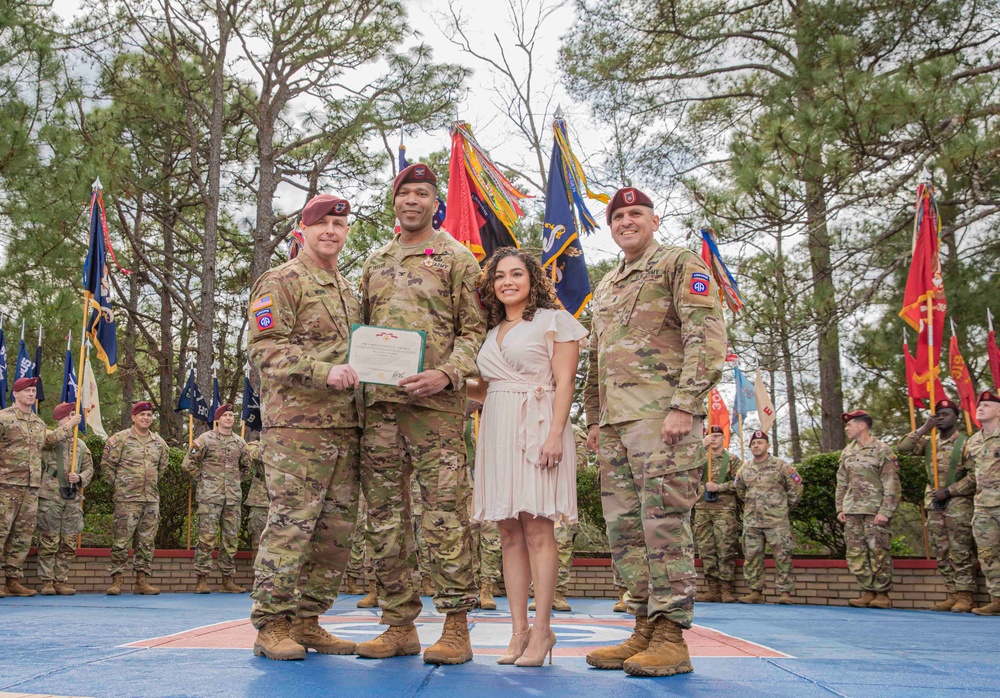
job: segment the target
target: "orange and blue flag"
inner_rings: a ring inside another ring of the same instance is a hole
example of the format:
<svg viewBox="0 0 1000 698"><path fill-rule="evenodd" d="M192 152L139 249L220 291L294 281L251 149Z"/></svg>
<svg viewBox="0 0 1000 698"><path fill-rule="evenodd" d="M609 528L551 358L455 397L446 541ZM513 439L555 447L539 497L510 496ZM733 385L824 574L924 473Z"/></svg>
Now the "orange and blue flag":
<svg viewBox="0 0 1000 698"><path fill-rule="evenodd" d="M745 303L736 281L723 261L718 246L714 231L710 228L704 228L700 231L702 239L701 257L709 267L716 282L720 300L724 302L735 315L743 308Z"/></svg>

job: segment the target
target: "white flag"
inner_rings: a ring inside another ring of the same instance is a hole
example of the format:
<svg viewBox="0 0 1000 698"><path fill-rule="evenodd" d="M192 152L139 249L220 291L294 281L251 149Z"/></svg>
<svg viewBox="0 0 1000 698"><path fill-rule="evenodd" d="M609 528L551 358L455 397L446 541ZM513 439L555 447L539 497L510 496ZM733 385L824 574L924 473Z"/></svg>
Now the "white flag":
<svg viewBox="0 0 1000 698"><path fill-rule="evenodd" d="M754 390L756 404L761 431L769 432L775 421L775 412L772 400L761 378L759 368L756 371Z"/></svg>
<svg viewBox="0 0 1000 698"><path fill-rule="evenodd" d="M88 355L85 362L83 382L83 390L81 396L81 408L85 414L88 431L91 431L106 440L108 436L102 424L97 383Z"/></svg>

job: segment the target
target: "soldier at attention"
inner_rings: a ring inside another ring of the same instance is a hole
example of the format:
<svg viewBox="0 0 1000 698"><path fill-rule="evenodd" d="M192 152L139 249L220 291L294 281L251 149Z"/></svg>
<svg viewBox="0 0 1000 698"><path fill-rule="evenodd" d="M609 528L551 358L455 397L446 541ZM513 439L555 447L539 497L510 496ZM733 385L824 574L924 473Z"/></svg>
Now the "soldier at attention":
<svg viewBox="0 0 1000 698"><path fill-rule="evenodd" d="M238 547L238 538L241 519L241 481L250 468L250 460L246 442L233 432L235 417L232 404L225 404L217 408L214 416L215 428L197 437L181 465L182 470L193 477L197 485L198 537L194 560L194 565L197 577L195 593L204 594L211 593L207 580L212 570L212 555L218 540L218 563L224 581L219 591L226 593L245 593L246 589L237 585L233 579L236 572L235 557Z"/></svg>
<svg viewBox="0 0 1000 698"><path fill-rule="evenodd" d="M721 376L726 346L726 331L716 285L704 260L685 248L659 245L653 237L660 223L648 195L628 186L616 192L607 209L607 222L624 258L599 284L594 292L590 360L585 396L589 449L597 452L602 485L602 502L612 554L626 588L629 611L636 615L635 633L622 644L590 652L586 660L593 666L643 676L665 676L693 671L682 630L692 625L696 586L691 511L697 497L706 398Z"/></svg>
<svg viewBox="0 0 1000 698"><path fill-rule="evenodd" d="M255 558L259 548L260 538L265 527L268 514L269 504L267 489L264 477L263 462L260 450L260 444L259 440L247 442L247 447L251 465L249 477L250 485L244 503L247 508L247 532L252 554Z"/></svg>
<svg viewBox="0 0 1000 698"><path fill-rule="evenodd" d="M702 480L698 493L698 499L694 507L694 531L698 554L702 562L708 593L697 601L734 603L733 587L740 530L734 478L742 464L740 459L733 456L724 447L722 426L712 426L703 443L711 454L711 473L710 475L708 454L702 459Z"/></svg>
<svg viewBox="0 0 1000 698"><path fill-rule="evenodd" d="M797 504L803 492L802 480L795 467L768 453L769 439L765 432L758 430L753 433L749 444L753 459L745 463L736 476L736 490L744 504L743 536L744 558L744 576L751 593L739 598L740 603L763 604L765 544L770 547L775 564L776 584L779 595L778 604L790 604L795 590L792 574L793 541L789 513Z"/></svg>
<svg viewBox="0 0 1000 698"><path fill-rule="evenodd" d="M358 656L382 658L420 653L420 644L414 621L422 609L416 577L418 566L407 488L412 474L419 486L422 515L420 526L426 546L436 609L446 615L441 639L424 652L425 663L458 664L473 658L466 613L475 607L479 595L474 573L470 512L470 480L464 436L467 379L478 375L476 357L485 335L485 322L475 290L480 271L476 258L445 230L435 231L431 223L437 207L436 176L428 165L418 162L401 171L392 184L393 207L401 228L398 236L367 258L361 275L362 311L365 324L426 331L423 371L392 386L368 384L364 389L365 414L361 480L368 507L368 532L383 613L381 623L390 627L374 640L357 645Z"/></svg>
<svg viewBox="0 0 1000 698"><path fill-rule="evenodd" d="M249 311L249 357L260 373L263 426L260 442L270 505L256 560L251 621L258 630L253 653L275 660L304 659L308 648L324 654L352 654L356 643L336 638L319 625L318 617L333 605L348 563L357 515L360 418L354 395L359 383L357 372L346 364L352 324L360 322L360 306L349 283L338 270L339 254L348 239L350 202L331 195L317 195L305 205L299 221L304 243L297 257L263 274L252 287Z"/></svg>
<svg viewBox="0 0 1000 698"><path fill-rule="evenodd" d="M888 595L892 587L891 518L899 504L901 493L897 459L891 448L871 434L872 417L862 409L842 414L847 438L851 441L841 453L837 477L836 499L837 519L845 525L846 560L851 573L855 575L862 592L861 596L848 602L853 607L891 608L891 602Z"/></svg>

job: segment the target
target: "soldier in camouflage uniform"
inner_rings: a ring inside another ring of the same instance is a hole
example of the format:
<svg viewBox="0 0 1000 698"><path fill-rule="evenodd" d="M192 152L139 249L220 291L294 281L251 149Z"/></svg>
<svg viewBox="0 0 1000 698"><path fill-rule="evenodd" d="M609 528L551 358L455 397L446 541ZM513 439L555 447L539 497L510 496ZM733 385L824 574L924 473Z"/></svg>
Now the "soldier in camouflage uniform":
<svg viewBox="0 0 1000 698"><path fill-rule="evenodd" d="M986 580L987 589L991 599L989 604L971 611L978 615L1000 615L1000 396L986 391L979 394L976 416L983 428L966 442L963 457L963 465L968 474L949 488L959 496L975 492L974 502L973 533L978 548L979 562Z"/></svg>
<svg viewBox="0 0 1000 698"><path fill-rule="evenodd" d="M349 283L336 266L348 234L349 201L330 195L318 195L306 204L299 220L304 244L296 257L260 276L250 293L248 354L261 375L262 450L270 507L256 560L251 621L258 630L253 653L275 660L305 659L308 647L325 654L351 654L355 643L336 638L319 625L318 617L332 606L348 563L357 520L359 436L360 417L355 397L360 382L354 369L346 365L351 325L360 321L360 305Z"/></svg>
<svg viewBox="0 0 1000 698"><path fill-rule="evenodd" d="M624 260L604 277L594 292L589 371L585 395L589 448L598 452L603 506L612 553L628 591L629 610L636 614L635 633L623 644L591 652L586 659L591 665L646 676L692 672L689 653L681 632L692 624L696 582L691 512L697 496L702 428L708 394L720 378L726 350L726 331L716 285L704 261L687 249L659 245L653 238L660 221L648 196L633 187L618 190L608 207L607 218L615 243L624 251Z"/></svg>
<svg viewBox="0 0 1000 698"><path fill-rule="evenodd" d="M41 595L74 595L76 590L66 584L71 561L75 558L78 537L84 527L83 508L83 491L89 484L93 476L93 458L84 440L77 438L76 466L71 469L72 443L60 442L46 447L42 453L42 475L37 514L38 534L38 576L43 581ZM60 427L73 424L74 403L57 404L52 417ZM74 496L69 499L63 497L61 487L67 493L72 492Z"/></svg>
<svg viewBox="0 0 1000 698"><path fill-rule="evenodd" d="M846 558L849 569L857 579L863 595L848 602L855 607L891 608L888 592L892 589L891 518L898 506L901 495L897 458L890 447L871 435L872 417L862 409L842 414L849 443L841 453L837 475L836 506L838 520L845 525Z"/></svg>
<svg viewBox="0 0 1000 698"><path fill-rule="evenodd" d="M702 478L698 493L698 499L694 507L694 531L698 554L701 560L709 592L697 601L731 603L737 601L733 595L733 585L735 577L735 560L738 555L738 542L740 530L734 478L742 464L740 459L732 456L724 447L722 427L712 426L703 443L712 453L711 474L709 478L708 455L702 461Z"/></svg>
<svg viewBox="0 0 1000 698"><path fill-rule="evenodd" d="M750 593L739 598L740 603L763 603L765 543L770 547L775 564L776 585L779 592L778 604L790 604L795 590L792 569L793 542L789 514L801 498L803 487L801 477L793 466L768 453L769 440L766 433L758 430L753 433L749 443L753 459L744 463L737 474L735 483L737 495L744 501L743 535L744 559L744 574Z"/></svg>
<svg viewBox="0 0 1000 698"><path fill-rule="evenodd" d="M169 465L169 450L165 441L157 434L150 431L153 420L153 405L146 400L134 404L132 410L133 428L113 434L105 444L101 465L104 479L114 488L113 539L109 572L113 580L106 593L115 596L121 594L124 572L130 548L134 549L133 569L136 575L132 593L139 595L156 595L160 591L148 582L147 578L150 574L159 519L159 480Z"/></svg>
<svg viewBox="0 0 1000 698"><path fill-rule="evenodd" d="M212 553L218 541L218 561L223 580L220 591L224 593L245 593L246 589L237 585L233 579L236 573L235 556L237 551L241 514L241 480L250 471L250 458L245 440L233 433L235 419L232 403L218 407L214 416L215 428L197 437L181 465L182 470L193 477L197 486L198 536L194 560L197 579L195 593L210 594L207 579L212 570Z"/></svg>
<svg viewBox="0 0 1000 698"><path fill-rule="evenodd" d="M260 538L265 528L268 514L269 504L266 483L264 477L264 470L259 441L247 442L247 449L251 464L250 475L250 485L244 503L247 508L247 532L252 554L255 558L259 548Z"/></svg>
<svg viewBox="0 0 1000 698"><path fill-rule="evenodd" d="M925 506L927 513L927 528L935 549L938 567L945 580L946 599L931 607L937 611L970 612L974 607L974 594L976 590L974 545L972 529L974 506L972 493L960 493L953 489L954 485L968 474L969 463L963 461L962 453L967 437L957 427L961 410L953 401L945 399L936 402L935 413L923 425L903 438L898 447L899 454L924 455L928 481L925 491ZM938 488L934 490L934 476L930 441L925 435L936 427L938 431L937 450Z"/></svg>
<svg viewBox="0 0 1000 698"><path fill-rule="evenodd" d="M4 587L0 591L0 596L34 596L37 592L21 585L20 580L23 576L23 566L28 554L36 524L39 491L42 474L42 448L71 439L73 431L72 424L60 427L54 431L47 430L44 421L31 411L35 401L37 378L19 378L13 384L14 404L0 412L0 554L6 579Z"/></svg>
<svg viewBox="0 0 1000 698"><path fill-rule="evenodd" d="M371 547L367 540L366 532L367 510L367 504L362 493L359 497L359 515L347 573L349 579L361 578L364 584L365 596L357 602L357 608L374 608L378 606L377 587L372 566Z"/></svg>
<svg viewBox="0 0 1000 698"><path fill-rule="evenodd" d="M469 518L471 490L464 436L467 378L477 374L476 355L485 337L485 320L479 306L475 286L480 270L474 256L445 230L435 231L431 222L436 208L436 177L428 166L419 162L401 171L393 184L393 203L401 234L369 256L362 271L362 313L366 324L427 331L423 371L400 381L399 387L370 384L364 388L366 410L361 475L368 506L368 531L383 610L381 622L391 627L375 640L357 645L360 656L379 658L420 653L420 642L413 622L423 608L413 576L418 565L408 519L411 515L405 489L413 472L419 484L423 509L421 528L426 544L436 609L447 614L441 639L424 652L425 663L464 663L472 658L466 613L475 607L478 592L473 569L472 537Z"/></svg>
<svg viewBox="0 0 1000 698"><path fill-rule="evenodd" d="M480 521L474 523L474 548L477 560L475 567L478 574L478 581L480 588L480 607L484 610L496 610L496 603L493 597L498 593L498 585L501 577L502 561L502 553L499 528L495 521Z"/></svg>

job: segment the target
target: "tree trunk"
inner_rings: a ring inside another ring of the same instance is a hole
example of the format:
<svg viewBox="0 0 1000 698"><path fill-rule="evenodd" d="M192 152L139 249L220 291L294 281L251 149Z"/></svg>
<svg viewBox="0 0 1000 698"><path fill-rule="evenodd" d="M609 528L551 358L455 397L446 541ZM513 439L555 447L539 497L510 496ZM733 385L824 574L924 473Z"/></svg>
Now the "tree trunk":
<svg viewBox="0 0 1000 698"><path fill-rule="evenodd" d="M134 271L129 275L128 296L126 303L126 311L128 318L123 346L124 352L122 371L122 409L119 422L121 429L131 428L131 414L130 407L136 400L135 388L137 365L135 356L137 335L138 310L140 262L138 253L134 253L131 266Z"/></svg>
<svg viewBox="0 0 1000 698"><path fill-rule="evenodd" d="M254 284L257 278L270 267L271 245L275 218L273 207L273 199L278 179L275 171L274 134L274 125L271 119L272 110L267 109L264 93L257 111L258 117L258 154L259 182L256 200L256 222L254 236L253 254L250 272L250 287Z"/></svg>
<svg viewBox="0 0 1000 698"><path fill-rule="evenodd" d="M160 419L160 435L169 442L176 442L179 436L177 415L173 412L174 391L173 354L173 308L172 299L169 293L162 293L160 297L160 346L158 366L159 379ZM165 285L173 284L174 245L173 216L170 216L163 226L164 264L163 273Z"/></svg>
<svg viewBox="0 0 1000 698"><path fill-rule="evenodd" d="M792 365L792 357L789 336L789 323L787 305L787 279L785 271L785 259L783 255L783 234L779 228L776 238L776 305L780 348L782 360L782 367L785 379L786 397L788 407L790 435L793 463L801 462L802 452L797 413L796 393L793 376Z"/></svg>

